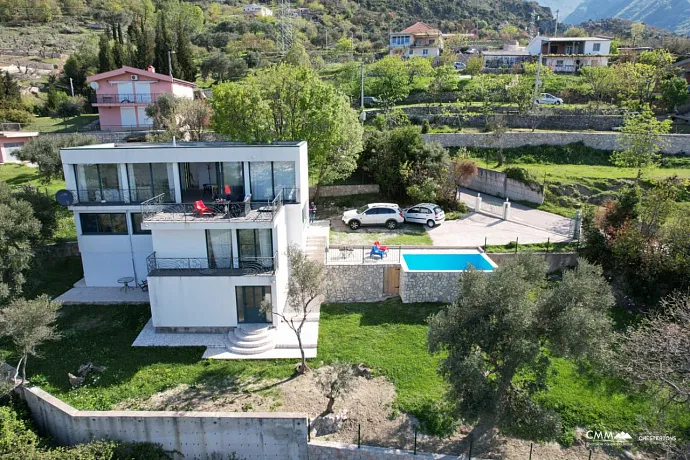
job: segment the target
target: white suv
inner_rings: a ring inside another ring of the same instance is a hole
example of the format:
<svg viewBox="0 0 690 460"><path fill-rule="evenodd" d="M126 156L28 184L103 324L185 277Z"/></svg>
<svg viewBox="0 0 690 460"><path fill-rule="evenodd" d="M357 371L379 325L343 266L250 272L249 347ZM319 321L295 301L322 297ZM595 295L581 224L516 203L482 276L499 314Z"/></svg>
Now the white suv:
<svg viewBox="0 0 690 460"><path fill-rule="evenodd" d="M537 105L538 104L550 104L559 105L563 104L563 99L559 98L548 93L541 93L540 97L536 100Z"/></svg>
<svg viewBox="0 0 690 460"><path fill-rule="evenodd" d="M342 221L352 229L355 230L364 225L384 225L389 229L395 229L397 226L405 221L402 211L397 204L389 203L370 203L358 209L354 210L345 211L342 217Z"/></svg>

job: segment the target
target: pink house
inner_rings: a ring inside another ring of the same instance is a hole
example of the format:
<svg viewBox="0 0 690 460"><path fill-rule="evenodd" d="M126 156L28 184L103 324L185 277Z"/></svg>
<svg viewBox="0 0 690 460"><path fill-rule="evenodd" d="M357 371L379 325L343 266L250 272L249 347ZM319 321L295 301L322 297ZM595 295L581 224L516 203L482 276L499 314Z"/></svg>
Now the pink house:
<svg viewBox="0 0 690 460"><path fill-rule="evenodd" d="M22 163L15 155L15 152L19 150L34 137L38 136L38 132L6 131L0 131L0 164L7 163Z"/></svg>
<svg viewBox="0 0 690 460"><path fill-rule="evenodd" d="M178 97L193 98L196 84L181 80L175 79L167 75L156 73L154 68L150 66L148 70L142 70L124 65L122 68L94 75L87 78L90 85L96 92L92 100L92 106L98 108L101 129L109 131L132 129L144 129L152 127L152 122L145 112L145 108L163 94L173 94Z"/></svg>

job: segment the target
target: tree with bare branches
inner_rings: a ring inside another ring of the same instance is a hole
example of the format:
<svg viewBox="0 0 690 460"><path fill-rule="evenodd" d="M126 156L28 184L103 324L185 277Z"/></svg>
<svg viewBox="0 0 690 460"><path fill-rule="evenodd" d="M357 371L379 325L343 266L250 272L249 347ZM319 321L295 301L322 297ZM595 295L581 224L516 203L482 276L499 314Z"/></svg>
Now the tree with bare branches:
<svg viewBox="0 0 690 460"><path fill-rule="evenodd" d="M293 244L288 247L287 254L289 268L288 272L289 276L287 300L285 309L281 312L275 311L270 303L264 302L261 307L263 311L268 311L282 319L296 335L301 355L301 363L297 370L302 375L309 369L306 360L302 338L303 329L309 315L314 309L317 297L323 292L323 265L309 258L297 245Z"/></svg>

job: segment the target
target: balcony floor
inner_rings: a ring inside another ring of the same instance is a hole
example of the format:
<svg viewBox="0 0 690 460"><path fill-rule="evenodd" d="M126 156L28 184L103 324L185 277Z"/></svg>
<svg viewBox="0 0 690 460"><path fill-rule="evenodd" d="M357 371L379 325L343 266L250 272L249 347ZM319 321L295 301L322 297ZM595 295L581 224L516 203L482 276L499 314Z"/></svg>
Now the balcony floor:
<svg viewBox="0 0 690 460"><path fill-rule="evenodd" d="M145 222L249 222L253 221L264 222L272 222L274 214L272 210L251 210L246 215L238 217L234 217L230 214L220 214L199 216L193 213L173 212L160 212L146 217Z"/></svg>
<svg viewBox="0 0 690 460"><path fill-rule="evenodd" d="M120 287L87 287L83 278L72 288L55 299L67 305L87 304L88 305L108 305L131 304L149 304L149 299L148 292L144 292L139 288L124 290Z"/></svg>

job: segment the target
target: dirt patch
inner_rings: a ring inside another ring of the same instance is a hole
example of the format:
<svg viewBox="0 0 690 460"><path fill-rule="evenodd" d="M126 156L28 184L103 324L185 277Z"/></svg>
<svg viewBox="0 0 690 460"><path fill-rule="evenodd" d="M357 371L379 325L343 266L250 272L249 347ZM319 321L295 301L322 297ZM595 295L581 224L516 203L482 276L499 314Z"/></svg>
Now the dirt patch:
<svg viewBox="0 0 690 460"><path fill-rule="evenodd" d="M115 406L115 410L159 410L257 412L264 411L293 412L306 413L311 420L322 414L328 402L316 385L316 370L304 375L284 380L262 381L228 379L207 384L181 385L155 395L144 401L128 401ZM347 411L347 418L338 432L320 439L357 444L358 428L361 427L361 444L393 448L412 449L414 444L414 427L418 424L414 417L399 412L393 407L396 394L394 385L382 376L369 380L358 376L351 392L335 403L335 413ZM495 433L486 441L473 444L473 456L489 459L529 458L530 442L501 436ZM418 433L417 450L425 452L434 452L458 455L467 452L467 437L472 427L461 426L452 437L442 438ZM534 443L532 457L536 460L580 460L588 457L589 451L582 445L564 448L555 443L539 444ZM608 453L598 449L593 452L592 459L600 460L622 458L617 452Z"/></svg>

